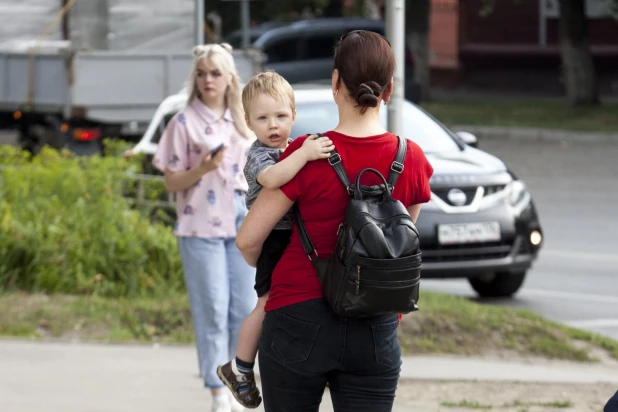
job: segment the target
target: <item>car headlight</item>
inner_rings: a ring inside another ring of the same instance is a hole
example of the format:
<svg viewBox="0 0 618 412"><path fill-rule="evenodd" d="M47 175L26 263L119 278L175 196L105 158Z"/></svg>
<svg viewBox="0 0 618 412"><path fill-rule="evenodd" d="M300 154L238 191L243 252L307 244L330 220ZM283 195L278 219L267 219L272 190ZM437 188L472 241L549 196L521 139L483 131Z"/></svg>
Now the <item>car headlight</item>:
<svg viewBox="0 0 618 412"><path fill-rule="evenodd" d="M511 205L515 205L522 201L524 197L525 197L527 193L527 189L524 183L520 180L514 180L509 184L510 188L509 201Z"/></svg>

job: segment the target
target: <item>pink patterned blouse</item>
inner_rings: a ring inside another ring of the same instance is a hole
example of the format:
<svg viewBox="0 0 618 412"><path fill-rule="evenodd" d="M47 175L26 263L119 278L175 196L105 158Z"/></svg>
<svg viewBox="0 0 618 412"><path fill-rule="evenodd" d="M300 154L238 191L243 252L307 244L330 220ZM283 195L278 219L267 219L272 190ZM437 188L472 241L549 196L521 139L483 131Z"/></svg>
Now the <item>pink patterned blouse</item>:
<svg viewBox="0 0 618 412"><path fill-rule="evenodd" d="M162 171L168 170L174 172L187 170L199 164L204 154L222 143L227 147L224 162L220 168L205 175L193 186L177 195L176 207L177 217L174 234L181 237L220 238L236 237L235 190L247 192L248 186L243 173L249 148L253 140L243 137L236 129L229 108L220 118L197 98L184 109L171 119L164 132L153 160L153 165Z"/></svg>

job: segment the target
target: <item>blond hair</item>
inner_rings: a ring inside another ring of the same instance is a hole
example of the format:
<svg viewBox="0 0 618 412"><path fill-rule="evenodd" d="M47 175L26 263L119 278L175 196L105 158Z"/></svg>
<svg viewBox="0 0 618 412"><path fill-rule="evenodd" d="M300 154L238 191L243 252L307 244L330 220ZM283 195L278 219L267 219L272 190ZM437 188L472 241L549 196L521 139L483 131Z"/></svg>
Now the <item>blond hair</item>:
<svg viewBox="0 0 618 412"><path fill-rule="evenodd" d="M266 71L254 75L250 81L245 86L242 92L242 102L245 114L248 118L252 104L257 96L263 94L267 94L277 101L281 102L288 101L293 112L295 112L295 100L293 88L281 75L273 71Z"/></svg>
<svg viewBox="0 0 618 412"><path fill-rule="evenodd" d="M253 132L247 127L243 112L241 98L241 90L240 81L232 55L232 46L223 42L222 44L211 44L195 46L193 50L194 62L192 70L187 83L187 87L189 91L188 105L199 95L196 82L198 70L198 66L201 61L207 60L218 70L225 76L230 76L230 81L225 93L225 104L230 109L235 126L239 133L248 140L254 136Z"/></svg>

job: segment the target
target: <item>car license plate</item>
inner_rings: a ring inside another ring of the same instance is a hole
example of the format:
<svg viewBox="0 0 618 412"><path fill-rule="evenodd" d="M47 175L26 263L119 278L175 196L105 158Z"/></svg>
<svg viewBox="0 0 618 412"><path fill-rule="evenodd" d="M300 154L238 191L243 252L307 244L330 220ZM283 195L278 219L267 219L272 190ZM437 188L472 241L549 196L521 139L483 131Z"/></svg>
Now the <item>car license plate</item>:
<svg viewBox="0 0 618 412"><path fill-rule="evenodd" d="M438 225L438 240L440 244L445 245L473 243L490 242L500 241L501 237L500 226L498 222L492 221L488 222L467 223L457 224L444 224Z"/></svg>

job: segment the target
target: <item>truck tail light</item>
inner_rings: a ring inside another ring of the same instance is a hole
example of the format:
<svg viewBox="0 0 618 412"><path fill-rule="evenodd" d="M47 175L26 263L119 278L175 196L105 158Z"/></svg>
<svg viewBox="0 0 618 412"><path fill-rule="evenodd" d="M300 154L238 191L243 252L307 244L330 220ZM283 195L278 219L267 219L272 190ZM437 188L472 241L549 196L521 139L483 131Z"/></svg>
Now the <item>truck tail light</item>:
<svg viewBox="0 0 618 412"><path fill-rule="evenodd" d="M94 128L92 129L74 129L73 136L74 140L83 141L90 141L99 139L101 136L101 130Z"/></svg>

